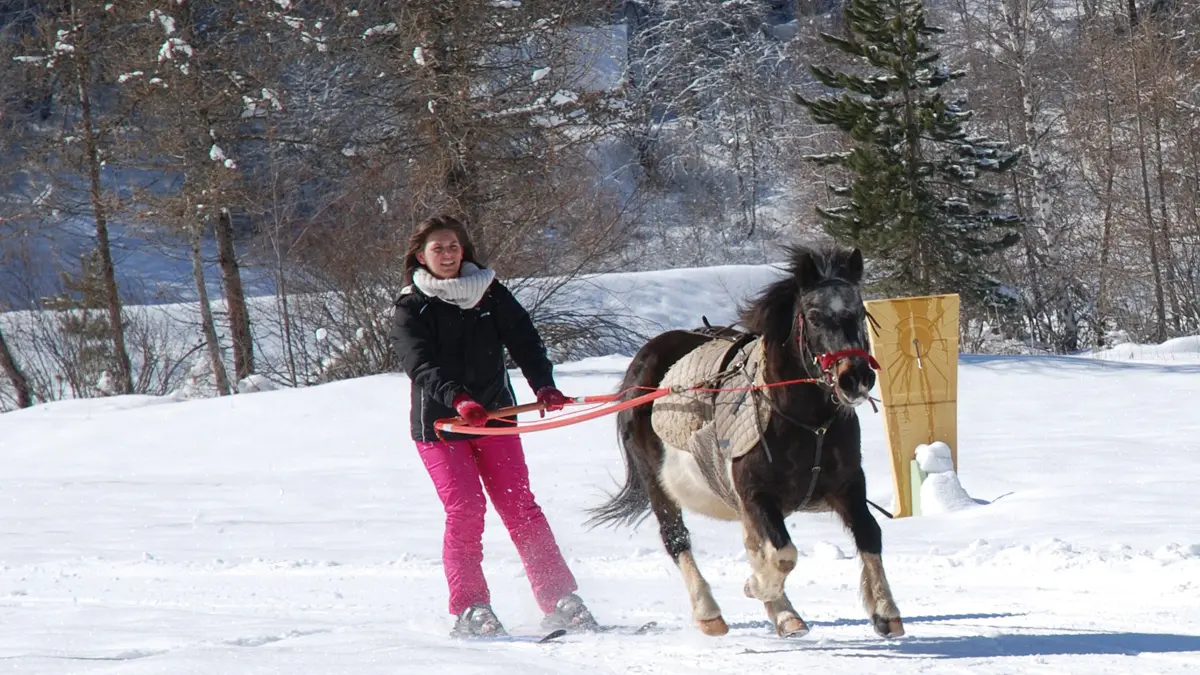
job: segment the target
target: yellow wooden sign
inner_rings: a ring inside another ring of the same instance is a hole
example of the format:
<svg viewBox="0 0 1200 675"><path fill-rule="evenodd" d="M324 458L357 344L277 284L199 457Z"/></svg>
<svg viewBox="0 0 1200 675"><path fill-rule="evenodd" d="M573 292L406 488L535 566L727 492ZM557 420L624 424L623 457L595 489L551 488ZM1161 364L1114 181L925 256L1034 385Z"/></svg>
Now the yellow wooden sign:
<svg viewBox="0 0 1200 675"><path fill-rule="evenodd" d="M874 300L864 303L874 321L868 321L872 353L880 365L878 382L886 432L890 449L897 502L896 517L913 516L913 487L911 477L911 467L917 445L940 441L949 445L956 472L958 468L957 447L957 372L959 341L959 295L944 295Z"/></svg>

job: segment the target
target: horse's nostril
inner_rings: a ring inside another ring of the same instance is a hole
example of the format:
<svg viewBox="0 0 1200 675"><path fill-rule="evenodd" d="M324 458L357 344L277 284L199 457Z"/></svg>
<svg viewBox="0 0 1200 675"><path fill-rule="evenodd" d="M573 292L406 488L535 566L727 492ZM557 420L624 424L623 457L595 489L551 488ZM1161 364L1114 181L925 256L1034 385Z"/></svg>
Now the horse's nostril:
<svg viewBox="0 0 1200 675"><path fill-rule="evenodd" d="M876 377L874 372L868 371L867 375L863 379L862 383L864 391L868 391L873 388L876 382Z"/></svg>
<svg viewBox="0 0 1200 675"><path fill-rule="evenodd" d="M841 375L838 379L838 386L842 391L847 392L855 391L856 387L855 378L849 373Z"/></svg>

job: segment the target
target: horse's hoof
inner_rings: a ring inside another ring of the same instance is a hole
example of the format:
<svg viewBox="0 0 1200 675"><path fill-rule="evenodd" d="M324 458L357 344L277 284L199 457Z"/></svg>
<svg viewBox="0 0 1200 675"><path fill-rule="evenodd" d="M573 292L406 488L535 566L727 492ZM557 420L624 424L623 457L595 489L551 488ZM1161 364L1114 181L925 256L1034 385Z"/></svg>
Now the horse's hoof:
<svg viewBox="0 0 1200 675"><path fill-rule="evenodd" d="M729 630L728 626L721 616L711 619L704 619L698 620L698 625L702 633L708 636L721 636L727 634Z"/></svg>
<svg viewBox="0 0 1200 675"><path fill-rule="evenodd" d="M801 638L808 634L810 630L806 623L798 617L794 616L783 619L777 626L777 632L780 637L785 638Z"/></svg>
<svg viewBox="0 0 1200 675"><path fill-rule="evenodd" d="M894 638L904 636L905 632L902 621L900 617L886 618L875 614L872 618L873 628L878 635L885 638Z"/></svg>

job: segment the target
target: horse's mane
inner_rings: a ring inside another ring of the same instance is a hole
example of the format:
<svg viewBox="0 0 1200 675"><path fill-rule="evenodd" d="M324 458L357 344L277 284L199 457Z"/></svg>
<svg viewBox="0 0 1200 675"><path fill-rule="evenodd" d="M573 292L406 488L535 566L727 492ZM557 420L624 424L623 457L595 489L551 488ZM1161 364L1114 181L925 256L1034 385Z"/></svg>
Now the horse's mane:
<svg viewBox="0 0 1200 675"><path fill-rule="evenodd" d="M785 268L789 274L769 285L757 296L739 310L739 322L747 331L763 336L768 344L779 344L792 333L794 322L794 309L797 297L802 291L813 288L826 281L840 280L857 285L861 280L862 271L860 254L854 249L831 242L822 241L814 243L802 243L785 246L789 256Z"/></svg>

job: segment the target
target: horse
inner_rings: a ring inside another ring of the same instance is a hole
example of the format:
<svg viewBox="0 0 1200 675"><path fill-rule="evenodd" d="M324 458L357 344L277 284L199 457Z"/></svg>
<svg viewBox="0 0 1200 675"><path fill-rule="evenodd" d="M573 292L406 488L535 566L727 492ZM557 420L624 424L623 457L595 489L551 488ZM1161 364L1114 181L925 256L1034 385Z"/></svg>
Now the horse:
<svg viewBox="0 0 1200 675"><path fill-rule="evenodd" d="M652 512L658 522L663 545L679 569L690 599L692 617L704 635L721 636L730 630L693 556L683 511L740 523L751 572L744 586L745 596L761 601L779 637L801 637L810 631L784 592L787 575L796 567L797 551L784 520L792 513L834 511L852 535L861 565L861 600L875 632L886 638L902 636L905 630L883 568L881 530L868 508L866 480L861 464L861 433L855 407L868 399L879 367L866 348L866 312L860 289L865 264L860 250L829 243L789 245L784 277L766 287L747 305L738 308L738 321L732 325L673 330L653 336L638 350L626 370L620 388L631 396L640 390L660 388L681 368L707 350L711 377L692 377L712 386L675 386L671 395L618 412L617 425L626 473L624 485L603 504L588 510L590 528L603 524L635 526ZM667 424L685 409L695 413L682 433ZM741 426L741 451L729 451L734 427ZM733 424L733 407L753 410ZM752 364L759 364L752 378L747 373Z"/></svg>

